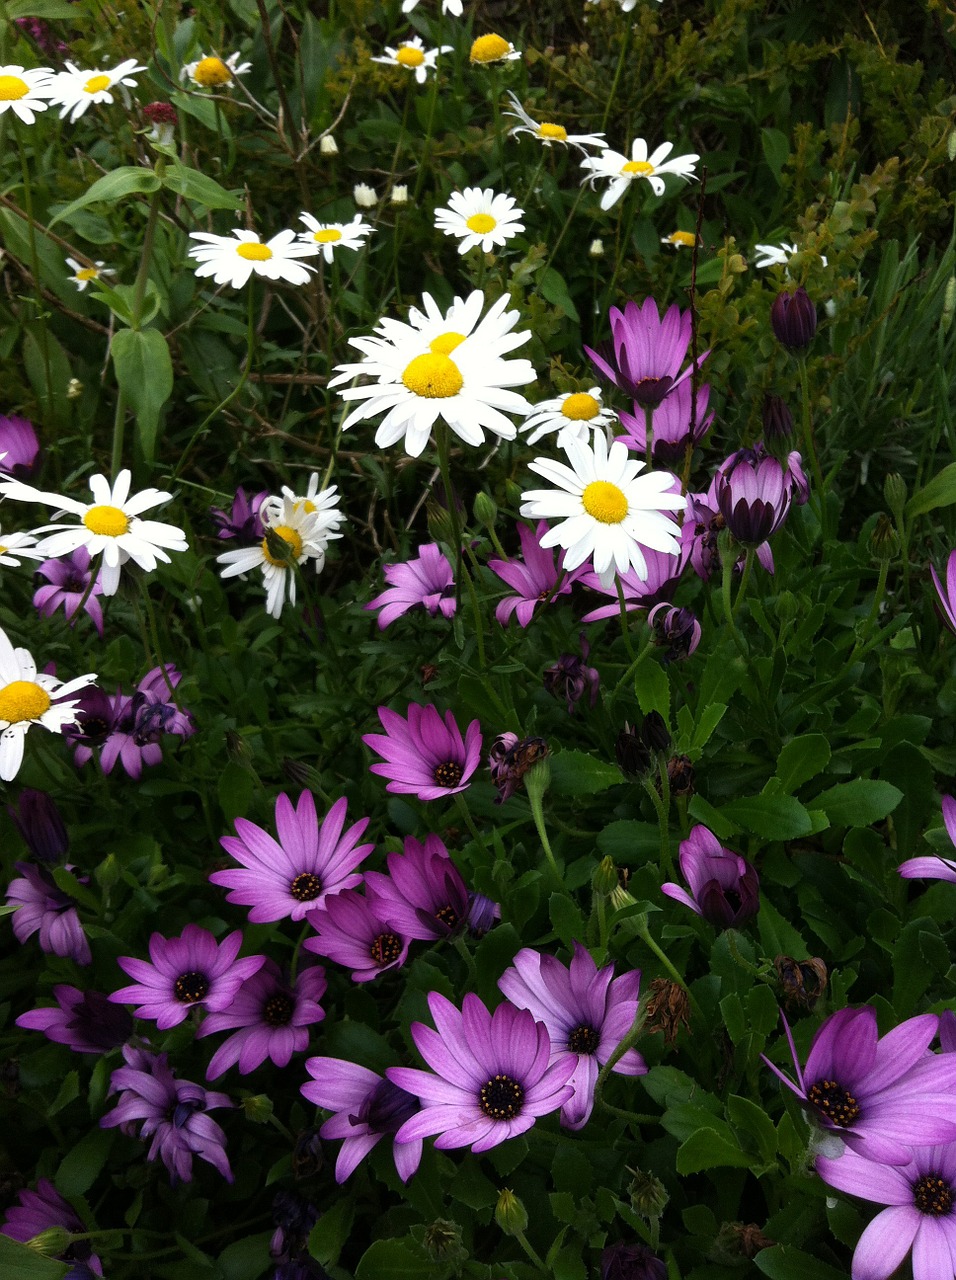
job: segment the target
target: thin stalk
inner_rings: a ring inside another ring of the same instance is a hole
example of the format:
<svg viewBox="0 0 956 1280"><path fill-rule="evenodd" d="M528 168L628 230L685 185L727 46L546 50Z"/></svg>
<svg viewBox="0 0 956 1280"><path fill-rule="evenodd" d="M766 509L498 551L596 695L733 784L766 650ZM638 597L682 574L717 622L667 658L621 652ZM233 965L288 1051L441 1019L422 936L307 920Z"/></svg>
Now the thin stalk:
<svg viewBox="0 0 956 1280"><path fill-rule="evenodd" d="M632 666L636 666L637 660L635 656L630 635L630 628L628 611L622 582L616 573L615 582L620 609L621 629L625 644Z"/></svg>
<svg viewBox="0 0 956 1280"><path fill-rule="evenodd" d="M456 593L456 606L461 607L461 588L463 567L461 526L457 504L450 476L450 447L449 428L443 420L435 423L434 431L438 455L439 467L442 478L454 538L456 563L455 573Z"/></svg>
<svg viewBox="0 0 956 1280"><path fill-rule="evenodd" d="M601 125L602 133L606 128L607 124L621 78L629 47L632 31L632 23L628 21L614 76L607 99Z"/></svg>
<svg viewBox="0 0 956 1280"><path fill-rule="evenodd" d="M653 419L654 411L653 406L644 405L645 419L645 435L646 439L645 448L645 464L648 471L652 468L653 431Z"/></svg>
<svg viewBox="0 0 956 1280"><path fill-rule="evenodd" d="M824 481L813 437L810 406L809 385L806 361L805 357L798 357L797 361L801 387L801 413L803 441L810 458L817 490L820 496L821 526L823 522L823 501L825 494Z"/></svg>
<svg viewBox="0 0 956 1280"><path fill-rule="evenodd" d="M736 613L744 597L748 583L755 552L753 547L747 547L745 554L745 563L732 612Z"/></svg>
<svg viewBox="0 0 956 1280"><path fill-rule="evenodd" d="M39 342L43 362L48 415L53 419L53 388L48 336L46 326L42 321L42 298L40 290L40 274L35 222L33 213L31 180L22 135L22 124L18 119L15 124L15 133L20 160L24 190L24 204L27 219L31 261L31 269L35 308L39 325Z"/></svg>

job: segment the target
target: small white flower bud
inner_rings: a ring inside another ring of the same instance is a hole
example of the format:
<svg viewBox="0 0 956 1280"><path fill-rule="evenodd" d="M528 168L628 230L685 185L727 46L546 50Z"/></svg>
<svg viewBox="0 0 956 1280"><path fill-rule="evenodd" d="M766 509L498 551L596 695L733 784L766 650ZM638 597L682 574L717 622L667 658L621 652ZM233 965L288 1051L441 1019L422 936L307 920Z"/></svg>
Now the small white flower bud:
<svg viewBox="0 0 956 1280"><path fill-rule="evenodd" d="M324 155L337 155L339 151L334 136L330 134L324 134L320 140L319 145L320 153Z"/></svg>
<svg viewBox="0 0 956 1280"><path fill-rule="evenodd" d="M356 204L360 207L369 208L374 207L378 201L378 197L374 189L366 183L357 183L353 190L353 197Z"/></svg>
<svg viewBox="0 0 956 1280"><path fill-rule="evenodd" d="M404 204L408 202L408 189L407 185L396 185L391 188L390 200L392 204Z"/></svg>

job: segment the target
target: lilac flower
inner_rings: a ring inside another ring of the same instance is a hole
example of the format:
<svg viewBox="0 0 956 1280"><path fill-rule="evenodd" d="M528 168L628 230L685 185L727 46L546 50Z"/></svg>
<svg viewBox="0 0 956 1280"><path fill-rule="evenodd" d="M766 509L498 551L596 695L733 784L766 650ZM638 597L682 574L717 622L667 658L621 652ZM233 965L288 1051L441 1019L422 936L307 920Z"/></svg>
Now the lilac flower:
<svg viewBox="0 0 956 1280"><path fill-rule="evenodd" d="M479 722L475 719L469 724L464 740L450 710L442 718L434 706L411 703L408 708L407 720L385 706L378 708L378 716L387 733L363 735L363 742L382 757L385 763L370 765L371 771L391 779L386 788L389 792L416 795L423 801L442 799L465 789L480 760L481 738Z"/></svg>
<svg viewBox="0 0 956 1280"><path fill-rule="evenodd" d="M402 1182L407 1182L419 1167L422 1151L422 1138L398 1141L398 1130L420 1109L417 1098L363 1066L334 1058L318 1056L306 1060L306 1068L313 1079L301 1086L301 1092L313 1104L336 1113L321 1126L321 1138L344 1139L336 1161L335 1179L341 1185L367 1155L386 1134L393 1137L393 1159Z"/></svg>
<svg viewBox="0 0 956 1280"><path fill-rule="evenodd" d="M622 313L617 307L610 307L611 341L607 350L600 352L585 346L585 350L598 370L607 380L630 396L641 406L655 407L693 372L692 364L681 370L691 342L692 322L690 310L682 313L676 303L672 305L661 320L655 300L649 297L641 306L630 300ZM698 369L710 353L706 351L697 358Z"/></svg>
<svg viewBox="0 0 956 1280"><path fill-rule="evenodd" d="M420 546L418 558L401 563L384 565L383 570L388 588L363 607L367 610L381 609L378 619L378 626L381 630L414 607L421 606L434 618L440 611L446 620L452 617L457 607L452 566L436 543Z"/></svg>
<svg viewBox="0 0 956 1280"><path fill-rule="evenodd" d="M270 495L268 490L261 490L250 499L241 485L236 491L230 512L215 508L210 508L210 514L217 527L217 537L222 540L237 538L247 542L261 542L265 535L265 530L259 514L263 504Z"/></svg>
<svg viewBox="0 0 956 1280"><path fill-rule="evenodd" d="M23 788L16 803L7 807L7 812L33 856L40 861L49 864L56 863L66 855L69 849L69 838L62 818L53 798L46 793L30 788Z"/></svg>
<svg viewBox="0 0 956 1280"><path fill-rule="evenodd" d="M701 637L701 626L691 609L674 607L665 602L661 602L653 607L648 614L648 624L654 633L655 643L665 648L663 659L664 664L688 658L698 647Z"/></svg>
<svg viewBox="0 0 956 1280"><path fill-rule="evenodd" d="M530 736L520 740L514 732L505 732L496 738L489 753L488 766L492 781L499 791L494 804L501 805L516 792L525 774L537 763L549 754L548 743L542 737Z"/></svg>
<svg viewBox="0 0 956 1280"><path fill-rule="evenodd" d="M497 985L510 1002L545 1024L551 1041L551 1063L570 1060L574 1066L567 1082L573 1092L561 1109L561 1124L575 1130L582 1128L591 1114L598 1072L631 1029L638 1011L640 971L634 970L615 978L613 964L599 969L589 953L580 943L574 942L574 956L567 968L554 957L526 948L518 952L511 967L500 978ZM644 1075L648 1069L640 1053L629 1048L612 1069L619 1074L633 1076Z"/></svg>
<svg viewBox="0 0 956 1280"><path fill-rule="evenodd" d="M173 1184L191 1181L193 1155L211 1163L228 1182L233 1179L225 1149L225 1133L208 1115L208 1111L234 1105L226 1094L206 1090L194 1083L178 1079L169 1067L167 1054L149 1055L138 1052L135 1057L127 1056L128 1065L112 1072L110 1092L121 1091L117 1106L99 1121L102 1128L121 1126L129 1133L135 1121L143 1121L138 1137L153 1139L147 1158L152 1161L160 1157L170 1173Z"/></svg>
<svg viewBox="0 0 956 1280"><path fill-rule="evenodd" d="M437 835L429 834L423 844L413 837L406 837L403 853L391 852L387 858L388 874L368 872L365 878L367 890L387 924L408 938L427 941L448 937L462 928L468 911L468 890L444 843Z"/></svg>
<svg viewBox="0 0 956 1280"><path fill-rule="evenodd" d="M309 913L307 919L319 936L306 939L303 946L307 949L352 969L352 981L363 982L372 980L388 969L401 966L407 957L409 939L389 924L385 917L383 904L372 898L365 898L355 890L347 889L327 898L322 906Z"/></svg>
<svg viewBox="0 0 956 1280"><path fill-rule="evenodd" d="M888 1280L912 1249L913 1280L941 1280L953 1276L956 1253L956 1144L912 1147L907 1164L893 1166L867 1159L851 1150L835 1160L818 1155L815 1166L822 1180L834 1188L887 1207L869 1223L857 1243L852 1262L851 1280Z"/></svg>
<svg viewBox="0 0 956 1280"><path fill-rule="evenodd" d="M190 922L179 937L167 938L157 932L152 934L149 944L151 964L134 957L118 957L118 965L137 982L111 993L110 1000L117 1003L139 1003L134 1016L155 1020L158 1030L166 1030L184 1021L193 1007L201 1007L210 1012L220 1012L230 1006L243 982L262 967L266 957L259 955L237 959L242 943L242 933L237 929L218 944L210 931Z"/></svg>
<svg viewBox="0 0 956 1280"><path fill-rule="evenodd" d="M788 1023L781 1014L797 1078L795 1083L761 1054L764 1062L802 1102L816 1125L823 1131L817 1149L829 1156L838 1156L845 1146L857 1154L884 1164L905 1165L912 1159L911 1147L956 1142L956 1054L929 1054L928 1047L937 1032L938 1018L930 1013L912 1017L880 1039L875 1010L868 1005L860 1009L845 1008L828 1017L815 1034L805 1067L801 1070Z"/></svg>
<svg viewBox="0 0 956 1280"><path fill-rule="evenodd" d="M710 388L707 384L701 385L697 391L693 430L691 426L692 384L688 379L677 384L671 393L653 409L652 426L652 462L667 468L676 468L683 464L687 447L694 447L700 443L712 425L715 411L707 412ZM642 455L646 454L646 416L640 404L635 404L633 414L624 411L619 415L626 434L615 438L624 442L628 448Z"/></svg>
<svg viewBox="0 0 956 1280"><path fill-rule="evenodd" d="M901 877L917 879L922 878L937 879L956 884L956 849L953 857L938 855L922 856L910 859L901 864L897 870ZM951 843L956 846L956 799L949 796L942 796L942 811L947 834Z"/></svg>
<svg viewBox="0 0 956 1280"><path fill-rule="evenodd" d="M930 565L930 572L937 595L941 618L951 631L956 635L956 549L950 553L947 561L945 589L934 566Z"/></svg>
<svg viewBox="0 0 956 1280"><path fill-rule="evenodd" d="M180 708L171 698L170 685L175 690L183 675L169 662L165 667L169 683L161 667L155 667L142 679L133 695L125 701L101 750L100 767L104 774L109 775L118 759L127 775L136 780L140 778L143 765L154 766L162 761L161 739L166 735L188 738L196 732L192 714Z"/></svg>
<svg viewBox="0 0 956 1280"><path fill-rule="evenodd" d="M690 888L690 893L675 883L669 882L662 885L662 893L684 904L717 928L737 927L757 914L759 906L759 879L755 868L741 856L723 847L711 831L701 823L692 828L687 839L680 844L679 855L681 871Z"/></svg>
<svg viewBox="0 0 956 1280"><path fill-rule="evenodd" d="M667 1266L650 1248L640 1243L632 1244L618 1242L602 1250L600 1280L667 1280Z"/></svg>
<svg viewBox="0 0 956 1280"><path fill-rule="evenodd" d="M10 882L7 892L7 903L16 906L12 922L15 935L21 944L35 933L39 934L39 944L45 952L74 960L79 965L89 965L93 960L73 899L59 889L46 869L18 861L14 867L23 877Z"/></svg>
<svg viewBox="0 0 956 1280"><path fill-rule="evenodd" d="M791 506L793 490L788 470L775 457L763 456L755 450L740 450L722 464L715 478L715 494L720 512L727 527L736 540L746 546L755 547L766 541L785 521Z"/></svg>
<svg viewBox="0 0 956 1280"><path fill-rule="evenodd" d="M13 476L18 480L25 481L32 479L38 472L41 459L39 443L35 430L29 420L18 415L0 415L0 456L0 472Z"/></svg>
<svg viewBox="0 0 956 1280"><path fill-rule="evenodd" d="M466 920L469 934L477 939L481 939L501 920L501 906L480 892L472 891L469 894L469 904Z"/></svg>
<svg viewBox="0 0 956 1280"><path fill-rule="evenodd" d="M648 549L644 552L648 575L646 580L640 579L632 568L617 576L616 582L607 588L602 585L598 574L588 570L581 576L581 585L603 595L613 602L591 610L581 618L584 623L620 616L620 603L616 583L620 584L627 612L650 608L659 603L671 601L683 572L690 560L690 550L683 538L678 554L674 555Z"/></svg>
<svg viewBox="0 0 956 1280"><path fill-rule="evenodd" d="M585 665L590 646L583 634L580 638L582 656L578 657L572 654L561 654L555 664L544 671L543 680L545 690L552 696L565 698L569 715L573 714L576 706L587 688L589 692L589 705L593 709L596 704L599 692L600 676L596 669Z"/></svg>
<svg viewBox="0 0 956 1280"><path fill-rule="evenodd" d="M771 326L775 335L782 345L792 352L801 351L808 347L812 341L817 327L817 315L816 308L803 285L791 293L785 290L778 294L771 307L770 316Z"/></svg>
<svg viewBox="0 0 956 1280"><path fill-rule="evenodd" d="M68 1046L74 1052L101 1055L123 1044L133 1031L133 1021L128 1012L112 1003L106 995L96 991L84 991L67 984L57 984L52 988L57 1005L28 1011L16 1019L16 1025L23 1028L41 1031L52 1041Z"/></svg>
<svg viewBox="0 0 956 1280"><path fill-rule="evenodd" d="M58 559L48 559L38 566L36 573L46 580L46 584L38 588L33 597L33 605L44 617L52 617L61 605L70 626L75 626L77 615L81 605L92 620L101 639L103 635L103 613L98 597L103 591L99 571L91 590L90 553L86 547L79 547L68 556Z"/></svg>
<svg viewBox="0 0 956 1280"><path fill-rule="evenodd" d="M228 1008L207 1014L197 1034L197 1039L223 1030L240 1028L219 1047L209 1064L206 1075L208 1080L214 1080L235 1064L241 1074L248 1074L268 1058L278 1067L287 1067L293 1053L306 1049L309 1038L308 1027L324 1019L325 1013L318 1003L327 988L323 967L315 965L300 971L294 984L289 984L274 960L266 959L264 965L244 982Z"/></svg>
<svg viewBox="0 0 956 1280"><path fill-rule="evenodd" d="M548 522L542 520L537 522L534 530L523 524L518 526L522 560L509 561L496 559L489 561L488 566L501 580L518 592L516 596L506 596L496 605L495 616L500 625L506 626L514 612L521 627L527 627L538 605L550 596L553 599L570 593L572 584L586 572L586 565L581 565L569 573L564 568L565 551L559 548L556 560L553 549L545 549L539 543L549 530Z"/></svg>
<svg viewBox="0 0 956 1280"><path fill-rule="evenodd" d="M75 707L76 723L64 727L63 734L74 746L74 764L79 768L89 761L97 750L101 749L122 718L129 699L118 690L111 696L95 684L82 690Z"/></svg>
<svg viewBox="0 0 956 1280"><path fill-rule="evenodd" d="M87 1233L87 1228L70 1204L58 1193L53 1183L46 1179L39 1179L35 1190L25 1189L19 1192L19 1203L8 1209L0 1232L11 1239L24 1243L52 1228L60 1228L72 1234L83 1235ZM99 1257L91 1252L89 1241L79 1240L70 1244L65 1253L58 1256L62 1262L74 1262L87 1268L87 1274L102 1276L102 1265Z"/></svg>
<svg viewBox="0 0 956 1280"><path fill-rule="evenodd" d="M210 882L229 888L228 901L251 907L249 918L254 924L288 918L297 922L325 901L327 896L359 885L363 877L355 869L374 848L374 844L357 844L370 820L364 817L343 833L348 800L339 798L319 825L312 793L303 790L295 810L287 794L280 794L274 807L278 842L261 828L241 817L235 820L236 837L221 837L221 846L242 864L240 868L218 871L210 875Z"/></svg>
<svg viewBox="0 0 956 1280"><path fill-rule="evenodd" d="M412 1038L431 1071L408 1068L388 1068L387 1079L419 1097L424 1109L401 1125L397 1137L402 1141L438 1134L435 1145L439 1150L468 1146L477 1154L530 1130L537 1118L557 1110L570 1100L574 1091L568 1082L575 1069L576 1057L570 1054L551 1063L551 1044L545 1024L505 1001L491 1014L475 994L465 994L461 1012L441 994L432 991L427 1000L437 1031L419 1023L412 1023Z"/></svg>
<svg viewBox="0 0 956 1280"><path fill-rule="evenodd" d="M694 570L703 581L709 581L714 573L721 574L721 564L718 545L719 534L727 527L724 518L720 511L716 493L719 472L713 479L707 492L702 494L689 494L687 514L681 532L682 554L686 554ZM763 542L756 550L756 559L768 573L774 573L774 563L772 553L768 542ZM742 552L734 569L741 570L745 562L745 556Z"/></svg>

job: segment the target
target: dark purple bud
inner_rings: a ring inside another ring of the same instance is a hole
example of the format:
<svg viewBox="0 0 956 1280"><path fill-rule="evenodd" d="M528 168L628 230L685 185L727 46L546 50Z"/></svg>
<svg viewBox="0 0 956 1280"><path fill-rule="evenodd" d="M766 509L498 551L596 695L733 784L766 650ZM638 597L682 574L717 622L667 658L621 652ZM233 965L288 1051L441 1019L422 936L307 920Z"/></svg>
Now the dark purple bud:
<svg viewBox="0 0 956 1280"><path fill-rule="evenodd" d="M573 714L576 706L586 689L589 690L589 702L591 709L595 706L599 692L600 677L597 669L584 665L589 653L589 646L587 641L582 635L581 640L582 654L581 658L571 654L562 654L556 663L542 674L545 690L554 697L565 697L569 714Z"/></svg>
<svg viewBox="0 0 956 1280"><path fill-rule="evenodd" d="M784 291L779 294L772 305L770 316L772 328L777 339L790 351L800 351L806 349L812 341L816 331L817 323L816 307L802 285L793 292Z"/></svg>
<svg viewBox="0 0 956 1280"><path fill-rule="evenodd" d="M664 1262L648 1247L642 1244L630 1244L618 1242L603 1250L601 1258L601 1280L667 1280L667 1268Z"/></svg>
<svg viewBox="0 0 956 1280"><path fill-rule="evenodd" d="M781 397L769 393L765 398L762 412L763 430L763 437L769 452L777 454L776 445L787 446L794 436L794 424L791 412ZM785 455L790 450L785 446L781 451Z"/></svg>
<svg viewBox="0 0 956 1280"><path fill-rule="evenodd" d="M645 718L641 728L641 739L648 751L653 752L665 751L669 746L671 741L669 730L661 714L653 710Z"/></svg>
<svg viewBox="0 0 956 1280"><path fill-rule="evenodd" d="M64 858L69 848L69 838L61 816L52 797L41 791L25 788L21 793L15 806L7 806L8 814L35 858L42 862L52 864Z"/></svg>
<svg viewBox="0 0 956 1280"><path fill-rule="evenodd" d="M624 728L619 732L615 744L615 753L619 766L626 775L633 777L639 777L646 773L650 766L651 760L650 753L639 734L637 734L626 721Z"/></svg>
<svg viewBox="0 0 956 1280"><path fill-rule="evenodd" d="M688 658L698 647L701 637L701 626L691 609L675 607L662 602L654 607L648 615L648 623L653 630L655 643L665 649L663 660L665 664Z"/></svg>
<svg viewBox="0 0 956 1280"><path fill-rule="evenodd" d="M372 1132L393 1134L398 1132L402 1125L421 1109L418 1099L387 1079L382 1079L360 1109L361 1114L356 1119L356 1123L366 1123Z"/></svg>

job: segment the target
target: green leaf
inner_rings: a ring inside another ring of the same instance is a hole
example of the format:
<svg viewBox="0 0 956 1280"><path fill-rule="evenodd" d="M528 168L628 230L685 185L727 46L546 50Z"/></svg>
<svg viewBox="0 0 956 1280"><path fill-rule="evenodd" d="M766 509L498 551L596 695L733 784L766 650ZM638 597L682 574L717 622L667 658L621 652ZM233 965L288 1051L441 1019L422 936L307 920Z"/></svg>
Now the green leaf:
<svg viewBox="0 0 956 1280"><path fill-rule="evenodd" d="M73 1070L67 1073L63 1080L56 1098L48 1109L48 1114L55 1115L79 1096L79 1080L77 1071Z"/></svg>
<svg viewBox="0 0 956 1280"><path fill-rule="evenodd" d="M584 943L586 936L586 925L580 909L572 899L561 893L553 893L550 898L549 907L551 921L555 932L563 944L570 948L574 940Z"/></svg>
<svg viewBox="0 0 956 1280"><path fill-rule="evenodd" d="M173 366L165 337L156 329L137 330L123 329L114 334L110 348L118 384L136 415L140 443L145 461L150 464L154 456L160 413L173 391Z"/></svg>
<svg viewBox="0 0 956 1280"><path fill-rule="evenodd" d="M676 1169L679 1174L686 1175L717 1167L751 1168L752 1157L741 1149L737 1143L710 1128L699 1128L686 1139L678 1150L676 1157Z"/></svg>
<svg viewBox="0 0 956 1280"><path fill-rule="evenodd" d="M667 675L661 664L655 661L642 663L635 679L635 691L642 713L646 715L653 711L658 711L666 723L670 723L670 687Z"/></svg>
<svg viewBox="0 0 956 1280"><path fill-rule="evenodd" d="M17 1280L61 1280L67 1273L67 1265L39 1254L25 1244L15 1241L0 1233L0 1275L4 1274Z"/></svg>
<svg viewBox="0 0 956 1280"><path fill-rule="evenodd" d="M795 839L810 833L813 827L812 821L805 807L792 797L769 794L742 798L721 807L720 814L742 828L765 839L782 841Z"/></svg>
<svg viewBox="0 0 956 1280"><path fill-rule="evenodd" d="M831 755L831 749L827 739L823 734L812 733L797 737L784 745L777 760L776 775L785 793L794 794L804 782L820 773L828 765Z"/></svg>
<svg viewBox="0 0 956 1280"><path fill-rule="evenodd" d="M717 703L707 706L697 719L695 729L688 748L689 752L696 756L704 747L723 718L727 710L727 704Z"/></svg>
<svg viewBox="0 0 956 1280"><path fill-rule="evenodd" d="M355 1280L381 1280L385 1276L390 1280L433 1280L435 1273L435 1264L417 1255L401 1239L376 1240L365 1253L356 1267Z"/></svg>
<svg viewBox="0 0 956 1280"><path fill-rule="evenodd" d="M61 1162L54 1181L58 1190L65 1196L84 1195L94 1183L105 1163L114 1140L115 1129L91 1129L72 1147Z"/></svg>
<svg viewBox="0 0 956 1280"><path fill-rule="evenodd" d="M701 822L720 840L727 840L736 835L739 829L721 809L717 809L698 792L687 807L687 814L697 822Z"/></svg>
<svg viewBox="0 0 956 1280"><path fill-rule="evenodd" d="M561 308L568 317L576 323L580 323L580 317L568 292L566 282L556 269L547 266L541 273L538 279L538 288L543 297L553 305Z"/></svg>
<svg viewBox="0 0 956 1280"><path fill-rule="evenodd" d="M235 818L246 814L251 803L254 789L254 782L252 774L235 760L227 762L220 773L217 790L220 806L227 821L232 822Z"/></svg>
<svg viewBox="0 0 956 1280"><path fill-rule="evenodd" d="M640 865L658 856L660 849L660 833L657 825L632 819L620 819L610 823L599 832L596 841L598 848L603 855L612 857L615 861L629 866Z"/></svg>
<svg viewBox="0 0 956 1280"><path fill-rule="evenodd" d="M63 0L10 0L6 7L6 14L11 21L25 17L35 17L47 20L69 20L76 22L78 16L75 6Z"/></svg>
<svg viewBox="0 0 956 1280"><path fill-rule="evenodd" d="M167 165L162 181L165 187L188 200L194 201L210 209L226 209L237 210L242 207L242 199L237 195L228 191L206 174L178 163Z"/></svg>
<svg viewBox="0 0 956 1280"><path fill-rule="evenodd" d="M335 1264L344 1246L350 1237L355 1210L355 1204L349 1197L343 1197L333 1203L327 1211L322 1213L309 1236L309 1254L324 1266Z"/></svg>
<svg viewBox="0 0 956 1280"><path fill-rule="evenodd" d="M764 157L776 180L778 186L781 185L782 169L790 154L790 146L788 136L781 131L773 128L761 128L761 141Z"/></svg>
<svg viewBox="0 0 956 1280"><path fill-rule="evenodd" d="M26 372L38 400L46 413L48 402L52 399L51 425L66 425L70 422L71 410L68 395L70 381L73 376L68 354L48 329L45 335L46 356L44 353L44 340L38 334L40 325L31 325L23 344L23 356ZM50 388L52 395L48 398L47 387L47 357L49 362Z"/></svg>
<svg viewBox="0 0 956 1280"><path fill-rule="evenodd" d="M758 1252L754 1259L754 1266L771 1280L807 1280L811 1277L815 1280L846 1280L846 1272L823 1263L815 1257L789 1245L774 1245Z"/></svg>
<svg viewBox="0 0 956 1280"><path fill-rule="evenodd" d="M98 180L81 196L64 207L50 220L49 227L68 217L73 211L98 202L113 203L131 194L151 194L160 189L160 179L151 169L135 166L121 166L108 173Z"/></svg>
<svg viewBox="0 0 956 1280"><path fill-rule="evenodd" d="M765 1163L775 1162L777 1150L777 1136L775 1127L764 1108L745 1098L732 1094L727 1101L727 1114L734 1128L752 1137L758 1154Z"/></svg>
<svg viewBox="0 0 956 1280"><path fill-rule="evenodd" d="M580 751L572 750L561 752L551 757L551 789L555 794L567 797L596 794L624 781L619 768Z"/></svg>
<svg viewBox="0 0 956 1280"><path fill-rule="evenodd" d="M230 1245L222 1252L217 1260L217 1266L223 1280L258 1280L272 1265L269 1250L272 1233L266 1232L237 1241Z"/></svg>
<svg viewBox="0 0 956 1280"><path fill-rule="evenodd" d="M885 781L869 779L856 779L849 782L836 785L813 799L813 808L824 810L833 826L866 827L884 819L897 807L904 795L897 787Z"/></svg>
<svg viewBox="0 0 956 1280"><path fill-rule="evenodd" d="M924 487L912 496L906 507L906 515L911 519L935 509L956 503L956 463L950 463L927 483Z"/></svg>

